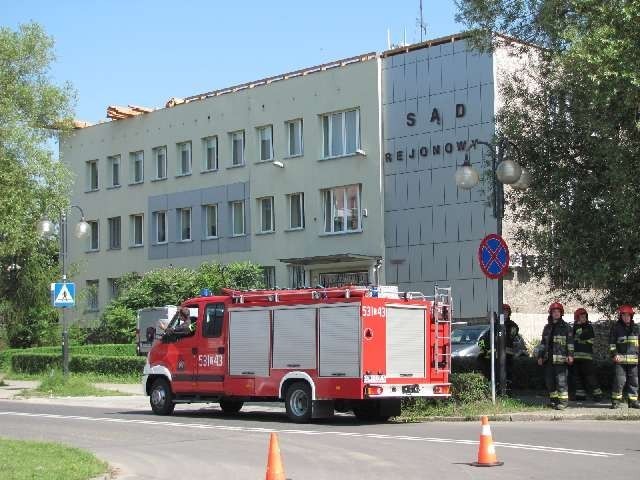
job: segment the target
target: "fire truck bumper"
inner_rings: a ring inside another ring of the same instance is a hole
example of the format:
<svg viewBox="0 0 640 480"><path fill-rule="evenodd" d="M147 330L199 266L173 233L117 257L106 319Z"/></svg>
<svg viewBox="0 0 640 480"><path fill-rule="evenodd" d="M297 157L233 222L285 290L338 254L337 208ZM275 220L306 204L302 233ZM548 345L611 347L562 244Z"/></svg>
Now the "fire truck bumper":
<svg viewBox="0 0 640 480"><path fill-rule="evenodd" d="M450 383L426 384L417 384L369 384L365 385L364 393L366 398L411 397L450 397Z"/></svg>

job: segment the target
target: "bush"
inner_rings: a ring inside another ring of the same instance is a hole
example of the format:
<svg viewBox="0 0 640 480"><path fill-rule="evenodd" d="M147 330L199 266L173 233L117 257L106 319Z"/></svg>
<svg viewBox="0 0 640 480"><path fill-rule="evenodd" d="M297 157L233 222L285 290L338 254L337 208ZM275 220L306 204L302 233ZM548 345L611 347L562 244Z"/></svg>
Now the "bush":
<svg viewBox="0 0 640 480"><path fill-rule="evenodd" d="M71 372L78 373L92 373L107 374L130 375L141 374L146 361L146 357L132 356L104 356L82 355L75 355L70 358L69 368Z"/></svg>
<svg viewBox="0 0 640 480"><path fill-rule="evenodd" d="M14 372L21 373L41 373L52 369L61 367L61 355L57 354L41 353L16 353L11 356L11 367Z"/></svg>
<svg viewBox="0 0 640 480"><path fill-rule="evenodd" d="M469 403L486 400L490 397L490 387L489 383L482 374L473 372L471 373L453 373L450 377L452 399L457 403Z"/></svg>

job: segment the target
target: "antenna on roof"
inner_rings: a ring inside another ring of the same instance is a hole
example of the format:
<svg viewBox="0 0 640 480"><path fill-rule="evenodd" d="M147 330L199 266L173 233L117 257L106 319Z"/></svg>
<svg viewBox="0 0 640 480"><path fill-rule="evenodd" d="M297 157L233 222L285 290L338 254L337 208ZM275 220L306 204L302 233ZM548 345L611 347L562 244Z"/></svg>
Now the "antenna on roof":
<svg viewBox="0 0 640 480"><path fill-rule="evenodd" d="M387 48L388 50L391 49L391 37L390 30L391 29L387 28Z"/></svg>
<svg viewBox="0 0 640 480"><path fill-rule="evenodd" d="M419 18L416 19L416 22L420 31L420 42L424 42L424 38L423 35L426 35L427 30L426 25L424 21L423 14L423 0L420 0L419 5Z"/></svg>

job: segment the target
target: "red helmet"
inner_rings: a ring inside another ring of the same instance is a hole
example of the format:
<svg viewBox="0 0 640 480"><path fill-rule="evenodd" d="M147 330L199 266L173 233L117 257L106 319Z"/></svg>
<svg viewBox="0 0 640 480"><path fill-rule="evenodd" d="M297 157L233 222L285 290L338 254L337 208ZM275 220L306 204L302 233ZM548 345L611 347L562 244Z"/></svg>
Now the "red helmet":
<svg viewBox="0 0 640 480"><path fill-rule="evenodd" d="M551 314L553 309L554 310L556 309L560 310L561 314L564 315L564 308L562 304L558 302L555 302L550 305L548 310L549 314Z"/></svg>
<svg viewBox="0 0 640 480"><path fill-rule="evenodd" d="M509 316L510 314L511 316L512 310L509 304L503 304L503 312L508 312Z"/></svg>
<svg viewBox="0 0 640 480"><path fill-rule="evenodd" d="M578 308L574 313L574 321L576 321L579 319L580 315L587 315L587 319L588 318L588 314L585 308Z"/></svg>
<svg viewBox="0 0 640 480"><path fill-rule="evenodd" d="M623 314L625 313L630 314L633 318L633 316L635 313L635 312L632 306L628 304L624 304L626 305L623 305L618 308L618 312L619 314Z"/></svg>

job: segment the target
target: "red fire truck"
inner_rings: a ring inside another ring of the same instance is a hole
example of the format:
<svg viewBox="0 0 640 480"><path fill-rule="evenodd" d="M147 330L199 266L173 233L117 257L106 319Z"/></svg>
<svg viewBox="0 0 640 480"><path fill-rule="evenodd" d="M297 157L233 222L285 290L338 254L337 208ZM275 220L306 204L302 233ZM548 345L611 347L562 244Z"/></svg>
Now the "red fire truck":
<svg viewBox="0 0 640 480"><path fill-rule="evenodd" d="M154 343L144 369L143 385L153 411L161 416L171 414L178 403L218 402L224 413L237 413L246 401L284 401L288 417L296 423L352 410L360 420L383 420L400 414L401 399L409 397L448 397L450 364L451 289L436 287L434 296L426 297L420 292L399 293L395 287L351 287L317 289L242 291L224 290L222 296L199 296L181 304L191 312L191 328L180 335L170 333L180 321L179 311L169 325L168 333Z"/></svg>

